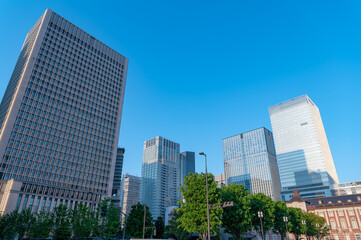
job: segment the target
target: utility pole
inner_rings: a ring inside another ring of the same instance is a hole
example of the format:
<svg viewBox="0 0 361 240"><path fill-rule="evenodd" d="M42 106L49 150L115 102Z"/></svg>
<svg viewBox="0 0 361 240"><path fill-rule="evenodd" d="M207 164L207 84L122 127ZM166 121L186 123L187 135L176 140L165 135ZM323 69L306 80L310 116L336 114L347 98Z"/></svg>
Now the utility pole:
<svg viewBox="0 0 361 240"><path fill-rule="evenodd" d="M145 230L146 216L146 204L144 204L144 215L143 230L143 240L145 236Z"/></svg>
<svg viewBox="0 0 361 240"><path fill-rule="evenodd" d="M262 211L258 211L258 216L260 219L261 230L262 236L262 240L264 240L263 224L262 220L263 216L263 212Z"/></svg>
<svg viewBox="0 0 361 240"><path fill-rule="evenodd" d="M207 209L207 220L208 240L210 240L211 235L210 232L210 222L209 209L209 205L208 188L208 181L207 164L207 157L205 153L204 152L200 152L199 155L204 155L205 157L205 166L206 182L206 193Z"/></svg>

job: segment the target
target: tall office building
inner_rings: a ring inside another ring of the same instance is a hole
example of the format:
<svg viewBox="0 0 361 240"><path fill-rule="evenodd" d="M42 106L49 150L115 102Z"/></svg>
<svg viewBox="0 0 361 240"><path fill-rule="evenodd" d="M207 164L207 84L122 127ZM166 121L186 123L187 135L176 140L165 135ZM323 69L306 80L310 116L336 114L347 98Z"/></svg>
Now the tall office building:
<svg viewBox="0 0 361 240"><path fill-rule="evenodd" d="M47 9L27 35L0 106L0 165L1 197L0 209L2 213L17 209L31 208L33 212L44 210L51 210L61 203L73 208L80 201L94 208L101 198L111 196L113 178L121 119L128 60L112 49L52 11Z"/></svg>
<svg viewBox="0 0 361 240"><path fill-rule="evenodd" d="M264 127L257 129L230 137L223 139L223 150L226 185L233 184L242 184L252 193L263 193L275 200L280 200L280 194L281 188L277 163L272 133Z"/></svg>
<svg viewBox="0 0 361 240"><path fill-rule="evenodd" d="M112 196L119 196L120 194L121 184L122 172L124 157L125 149L123 148L117 148L116 161L114 170L114 174L112 192Z"/></svg>
<svg viewBox="0 0 361 240"><path fill-rule="evenodd" d="M177 201L179 200L179 194L177 188L180 187L180 145L178 144L159 136L144 142L143 155L141 182L141 203L148 206L153 217L155 219L160 216L164 219L166 207L177 205Z"/></svg>
<svg viewBox="0 0 361 240"><path fill-rule="evenodd" d="M304 95L285 102L269 107L269 111L274 137L282 189L282 199L288 201L292 196L294 188L297 188L303 198L307 198L323 196L331 196L331 189L333 184L338 182L338 178L327 139L319 110L307 95Z"/></svg>
<svg viewBox="0 0 361 240"><path fill-rule="evenodd" d="M180 154L180 164L181 164L180 168L181 172L180 176L181 178L180 180L182 185L183 185L184 179L185 177L189 176L190 173L195 173L195 152L186 151L181 153Z"/></svg>
<svg viewBox="0 0 361 240"><path fill-rule="evenodd" d="M121 193L120 198L121 202L120 206L122 211L125 214L122 214L122 223L124 223L125 215L127 215L130 213L131 209L132 206L137 204L139 202L140 198L140 190L141 178L136 176L131 175L127 173L123 175L123 177L121 187Z"/></svg>

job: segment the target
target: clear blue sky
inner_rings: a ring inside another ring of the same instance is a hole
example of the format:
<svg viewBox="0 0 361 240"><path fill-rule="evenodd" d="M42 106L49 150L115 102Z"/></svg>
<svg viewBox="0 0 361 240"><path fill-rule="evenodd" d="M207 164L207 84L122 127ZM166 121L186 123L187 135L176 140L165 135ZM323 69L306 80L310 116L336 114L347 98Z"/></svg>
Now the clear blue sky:
<svg viewBox="0 0 361 240"><path fill-rule="evenodd" d="M361 180L361 136L361 30L361 1L181 1L120 1L28 1L0 0L0 97L3 95L27 32L48 7L130 59L119 146L126 147L124 169L127 173L140 175L144 140L160 135L181 144L181 151L206 151L209 161L209 171L215 174L223 173L222 138L264 126L271 130L267 107L307 93L320 109L336 167L341 182ZM197 155L196 171L204 171L204 159Z"/></svg>

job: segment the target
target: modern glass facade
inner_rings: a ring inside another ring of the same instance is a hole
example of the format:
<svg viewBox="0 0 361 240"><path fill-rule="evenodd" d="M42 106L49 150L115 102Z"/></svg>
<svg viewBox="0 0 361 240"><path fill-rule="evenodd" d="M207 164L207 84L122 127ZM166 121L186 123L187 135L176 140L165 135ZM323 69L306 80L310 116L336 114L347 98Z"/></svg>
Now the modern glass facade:
<svg viewBox="0 0 361 240"><path fill-rule="evenodd" d="M119 196L120 194L121 182L122 172L124 157L125 149L123 148L117 148L116 162L114 170L114 175L112 192L112 196Z"/></svg>
<svg viewBox="0 0 361 240"><path fill-rule="evenodd" d="M141 182L141 203L147 205L150 209L153 218L155 219L160 216L164 219L166 207L176 205L179 198L179 194L177 189L180 185L180 145L178 144L159 136L144 142Z"/></svg>
<svg viewBox="0 0 361 240"><path fill-rule="evenodd" d="M338 179L331 153L322 121L318 108L307 95L304 95L276 105L269 108L269 111L274 137L282 189L282 199L287 201L291 198L294 188L297 188L303 198L308 198L322 196L331 196L330 189L334 183L338 183Z"/></svg>
<svg viewBox="0 0 361 240"><path fill-rule="evenodd" d="M181 180L182 186L185 177L189 176L190 173L195 173L195 153L193 152L186 151L181 153L180 154L180 160L181 168L180 166L181 172L180 177L181 175Z"/></svg>
<svg viewBox="0 0 361 240"><path fill-rule="evenodd" d="M123 56L52 11L47 9L27 35L19 57L0 106L0 196L10 195L1 199L0 212L7 212L15 209L15 202L19 199L19 208L29 207L32 200L40 196L45 209L51 209L61 202L67 202L71 208L80 201L94 207L101 198L111 196L112 185L117 149L123 102L128 60ZM16 189L6 194L5 189Z"/></svg>
<svg viewBox="0 0 361 240"><path fill-rule="evenodd" d="M239 184L243 185L252 193L263 193L275 200L280 200L280 192L281 188L272 134L273 133L265 128L260 128L258 129L247 132L223 139L223 153L226 185L233 184Z"/></svg>
<svg viewBox="0 0 361 240"><path fill-rule="evenodd" d="M334 184L333 188L331 191L333 196L347 195L360 194L361 194L361 181L356 181L354 182L350 182L344 183Z"/></svg>

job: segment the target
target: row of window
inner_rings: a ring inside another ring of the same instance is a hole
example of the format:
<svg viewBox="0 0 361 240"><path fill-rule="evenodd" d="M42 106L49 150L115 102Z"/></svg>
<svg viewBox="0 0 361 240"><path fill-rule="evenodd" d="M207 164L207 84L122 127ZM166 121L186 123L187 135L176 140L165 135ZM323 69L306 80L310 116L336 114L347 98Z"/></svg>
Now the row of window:
<svg viewBox="0 0 361 240"><path fill-rule="evenodd" d="M122 66L121 63L113 59L97 49L92 46L91 46L82 40L73 35L64 29L63 29L58 26L53 22L50 22L48 26L58 31L57 32L61 34L56 36L61 38L65 37L68 41L72 41L76 43L80 46L79 47L81 51L87 51L88 55L92 55L99 60L99 56L103 60L105 60L105 64L108 66L112 66L120 68ZM65 21L67 20L63 19L61 19ZM82 30L78 28L81 32Z"/></svg>
<svg viewBox="0 0 361 240"><path fill-rule="evenodd" d="M75 209L78 204L78 203L82 202L86 205L92 210L93 210L97 207L97 203L90 202L76 201L65 199L61 199L49 197L42 197L40 196L19 194L16 205L16 211L21 211L26 209L30 209L32 213L33 212L39 212L44 211L49 212L53 212L55 208L56 207L60 205L64 205L71 209Z"/></svg>

